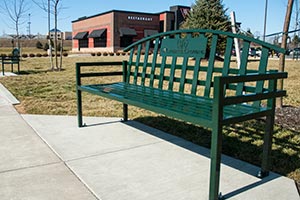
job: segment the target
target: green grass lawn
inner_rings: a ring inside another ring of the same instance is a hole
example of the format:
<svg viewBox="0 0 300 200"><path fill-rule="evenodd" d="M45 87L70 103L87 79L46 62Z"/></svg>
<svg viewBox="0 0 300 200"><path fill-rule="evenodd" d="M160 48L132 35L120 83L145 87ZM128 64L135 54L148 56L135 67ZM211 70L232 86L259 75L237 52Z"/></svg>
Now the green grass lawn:
<svg viewBox="0 0 300 200"><path fill-rule="evenodd" d="M22 60L21 65L21 75L13 77L4 77L0 78L0 82L8 88L22 103L16 107L20 113L35 114L76 115L75 65L76 62L99 61L115 61L122 60L126 57L120 56L98 56L93 57L63 57L63 71L49 71L50 66L49 62L49 58L27 58ZM261 119L257 121L251 121L229 127L224 130L223 153L259 166L260 164L262 148L264 123ZM272 161L272 170L295 180L300 181L300 130L276 126L273 143ZM134 107L129 107L129 117L151 126L181 137L192 142L206 147L210 147L210 131L201 127L172 119L147 111ZM93 95L83 93L83 114L86 116L122 116L122 104ZM289 106L300 107L300 84L299 61L286 61L286 70L289 74L289 78L284 82L288 95L284 100L284 105ZM278 60L270 60L270 64L277 68L278 64ZM108 70L117 70L116 67L111 66L106 68ZM97 81L95 78L88 81ZM8 65L5 70L10 70Z"/></svg>

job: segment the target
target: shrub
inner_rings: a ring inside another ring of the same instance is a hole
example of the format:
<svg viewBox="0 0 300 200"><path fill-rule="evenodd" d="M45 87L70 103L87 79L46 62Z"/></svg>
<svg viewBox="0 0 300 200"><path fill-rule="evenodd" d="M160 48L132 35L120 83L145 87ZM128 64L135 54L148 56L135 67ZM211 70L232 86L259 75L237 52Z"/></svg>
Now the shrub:
<svg viewBox="0 0 300 200"><path fill-rule="evenodd" d="M114 56L114 53L112 52L109 53L110 56Z"/></svg>
<svg viewBox="0 0 300 200"><path fill-rule="evenodd" d="M104 51L103 56L108 56L108 54L109 53L105 52Z"/></svg>
<svg viewBox="0 0 300 200"><path fill-rule="evenodd" d="M117 51L116 56L120 56L120 52L118 52Z"/></svg>
<svg viewBox="0 0 300 200"><path fill-rule="evenodd" d="M49 48L49 44L47 43L45 43L43 48L46 52Z"/></svg>
<svg viewBox="0 0 300 200"><path fill-rule="evenodd" d="M37 41L36 44L36 48L41 49L43 49L43 44L39 41Z"/></svg>
<svg viewBox="0 0 300 200"><path fill-rule="evenodd" d="M58 43L57 48L58 51L60 51L62 47L61 48L61 43Z"/></svg>
<svg viewBox="0 0 300 200"><path fill-rule="evenodd" d="M101 52L97 52L97 56L101 56Z"/></svg>
<svg viewBox="0 0 300 200"><path fill-rule="evenodd" d="M92 51L91 56L95 56L97 54L93 52Z"/></svg>
<svg viewBox="0 0 300 200"><path fill-rule="evenodd" d="M124 56L126 55L126 52L124 52L120 53Z"/></svg>
<svg viewBox="0 0 300 200"><path fill-rule="evenodd" d="M48 57L48 55L49 54L45 53L44 52L43 57Z"/></svg>
<svg viewBox="0 0 300 200"><path fill-rule="evenodd" d="M31 53L30 52L29 57L33 58L34 56L35 58L35 54Z"/></svg>
<svg viewBox="0 0 300 200"><path fill-rule="evenodd" d="M23 59L24 58L27 58L28 56L28 54L22 54Z"/></svg>
<svg viewBox="0 0 300 200"><path fill-rule="evenodd" d="M63 54L64 57L67 57L68 55L67 51L66 53L65 51Z"/></svg>
<svg viewBox="0 0 300 200"><path fill-rule="evenodd" d="M42 54L38 53L37 52L36 57L42 57Z"/></svg>

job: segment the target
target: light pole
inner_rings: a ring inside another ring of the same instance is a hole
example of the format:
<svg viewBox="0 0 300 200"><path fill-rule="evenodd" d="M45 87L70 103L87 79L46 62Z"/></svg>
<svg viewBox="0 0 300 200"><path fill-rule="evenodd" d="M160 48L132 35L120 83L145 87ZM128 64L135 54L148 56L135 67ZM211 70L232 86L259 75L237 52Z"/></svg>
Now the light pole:
<svg viewBox="0 0 300 200"><path fill-rule="evenodd" d="M263 41L265 41L266 35L266 28L267 18L267 14L268 0L266 0L265 3L265 9L264 24L264 28L263 37Z"/></svg>
<svg viewBox="0 0 300 200"><path fill-rule="evenodd" d="M31 15L29 12L28 17L29 15L28 29L28 34L30 40L31 38Z"/></svg>
<svg viewBox="0 0 300 200"><path fill-rule="evenodd" d="M48 33L50 36L50 0L48 0Z"/></svg>

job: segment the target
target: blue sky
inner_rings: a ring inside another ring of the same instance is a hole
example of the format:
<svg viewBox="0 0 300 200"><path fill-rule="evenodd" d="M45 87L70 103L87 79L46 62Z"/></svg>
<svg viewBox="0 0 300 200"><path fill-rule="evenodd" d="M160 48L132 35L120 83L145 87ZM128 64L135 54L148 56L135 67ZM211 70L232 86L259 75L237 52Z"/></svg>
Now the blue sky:
<svg viewBox="0 0 300 200"><path fill-rule="evenodd" d="M182 5L189 6L196 1L194 0L153 0L149 1L137 0L109 0L111 1L103 0L61 0L61 4L66 8L59 14L58 28L63 31L71 31L71 21L75 20L83 16L89 16L115 9L118 10L124 10L144 12L155 13L168 10L171 5ZM223 0L223 3L228 10L228 15L230 11L235 11L237 20L238 22L242 22L242 29L246 31L249 27L254 35L262 35L263 33L264 16L265 4L265 0ZM286 10L287 0L269 0L267 24L267 34L282 31L285 14ZM38 33L45 34L47 31L47 13L43 11L35 5L31 5L29 12L31 16L31 33L34 34ZM8 27L12 23L7 21L5 15L0 15L0 35L14 33L14 30ZM28 21L29 17L26 17L26 22L21 27L20 32L24 34L28 34ZM293 19L290 29L295 28ZM32 0L26 0L30 2Z"/></svg>

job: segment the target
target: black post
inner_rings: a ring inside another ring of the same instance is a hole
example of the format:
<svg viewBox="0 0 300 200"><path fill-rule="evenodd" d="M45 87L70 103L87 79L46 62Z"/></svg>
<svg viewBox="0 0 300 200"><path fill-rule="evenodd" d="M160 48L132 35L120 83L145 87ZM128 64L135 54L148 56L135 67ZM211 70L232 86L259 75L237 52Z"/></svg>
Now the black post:
<svg viewBox="0 0 300 200"><path fill-rule="evenodd" d="M81 90L79 90L79 88L81 84L80 70L80 66L77 62L76 64L76 85L77 101L77 111L78 123L78 127L83 127L82 112L82 97Z"/></svg>
<svg viewBox="0 0 300 200"><path fill-rule="evenodd" d="M127 61L123 61L122 63L123 69L123 82L126 83L127 81ZM128 106L127 104L123 104L123 121L128 121Z"/></svg>

